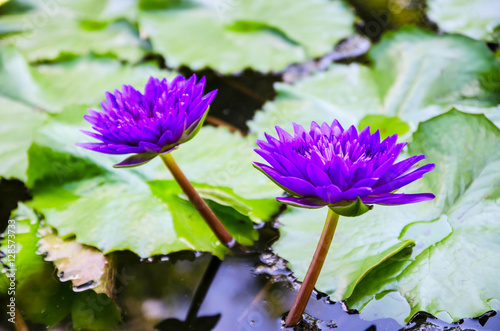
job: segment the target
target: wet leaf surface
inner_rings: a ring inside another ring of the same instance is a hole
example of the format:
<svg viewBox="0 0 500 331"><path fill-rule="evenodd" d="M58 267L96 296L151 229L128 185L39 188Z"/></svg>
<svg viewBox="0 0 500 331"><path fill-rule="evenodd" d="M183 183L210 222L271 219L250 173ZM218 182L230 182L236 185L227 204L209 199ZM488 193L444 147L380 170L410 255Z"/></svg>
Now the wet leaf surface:
<svg viewBox="0 0 500 331"><path fill-rule="evenodd" d="M132 62L138 62L146 53L148 45L145 41L140 39L138 33L132 25L124 21L105 23L81 21L59 15L48 16L45 23L29 25L24 22L35 22L40 15L46 14L42 11L6 17L5 22L0 18L0 29L7 30L6 24L16 30L15 27L34 28L25 31L13 31L20 32L5 38L0 42L4 45L13 45L31 62L46 60L54 60L61 56L73 56L94 54L99 55L108 55Z"/></svg>
<svg viewBox="0 0 500 331"><path fill-rule="evenodd" d="M429 18L436 23L443 31L463 34L472 38L491 40L495 27L500 26L500 2L493 0L463 1L464 0L431 0L427 2L428 7L427 14Z"/></svg>
<svg viewBox="0 0 500 331"><path fill-rule="evenodd" d="M38 242L39 247L38 252L44 256L44 260L53 262L58 271L58 276L61 282L72 281L73 290L78 291L91 289L98 294L103 293L109 297L113 297L114 280L112 267L108 258L100 251L90 247L82 245L74 240L64 240L53 233L47 233Z"/></svg>
<svg viewBox="0 0 500 331"><path fill-rule="evenodd" d="M34 131L44 123L47 118L46 114L36 112L30 107L16 101L0 96L0 138L2 142L0 146L0 172L4 178L16 178L22 180L26 180L26 170L28 166L27 151L32 144Z"/></svg>
<svg viewBox="0 0 500 331"><path fill-rule="evenodd" d="M55 64L49 64L33 66L28 64L21 54L14 47L5 47L0 49L0 80L9 83L2 86L1 96L23 104L35 110L51 113L58 113L68 106L77 105L94 106L104 99L104 93L110 90L119 89L124 84L138 86L144 86L150 76L161 77L171 77L170 72L158 69L155 64L151 63L142 64L137 66L123 65L118 61L110 58L83 57L76 59L72 59ZM7 111L2 102L2 112Z"/></svg>
<svg viewBox="0 0 500 331"><path fill-rule="evenodd" d="M210 4L202 1L181 2L168 6L162 11L143 11L140 15L139 23L142 31L151 39L154 50L160 52L165 58L168 66L175 68L185 64L195 71L208 67L225 74L238 73L249 67L260 72L281 71L289 64L302 61L328 53L338 41L352 34L353 16L341 1L307 0L296 1L293 6L288 6L286 1L267 1L259 0L250 2L230 1ZM168 32L173 30L179 31L182 37Z"/></svg>
<svg viewBox="0 0 500 331"><path fill-rule="evenodd" d="M274 133L274 125L282 126L286 130L292 130L292 121L304 126L309 126L312 120L331 123L335 118L345 127L356 125L368 115L383 115L389 117L397 116L400 120L410 125L411 131L415 130L419 122L424 121L442 113L457 105L462 105L465 111L482 113L486 110L477 107L496 107L500 101L498 91L500 87L497 83L498 65L491 52L484 43L457 35L437 35L414 28L406 28L399 31L386 34L380 43L372 48L368 54L374 65L368 66L354 63L349 65L332 64L325 72L319 72L292 85L279 83L275 85L277 96L275 100L265 104L262 111L257 112L253 120L248 123L251 132L263 136L263 132ZM393 127L401 133L407 131L405 127Z"/></svg>

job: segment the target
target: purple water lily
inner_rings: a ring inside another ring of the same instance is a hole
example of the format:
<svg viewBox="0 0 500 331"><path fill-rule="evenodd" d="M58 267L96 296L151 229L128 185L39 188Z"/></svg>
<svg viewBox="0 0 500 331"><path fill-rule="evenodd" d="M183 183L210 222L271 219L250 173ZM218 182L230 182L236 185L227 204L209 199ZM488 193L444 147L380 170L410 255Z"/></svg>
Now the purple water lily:
<svg viewBox="0 0 500 331"><path fill-rule="evenodd" d="M165 78L161 80L151 77L146 85L144 95L132 86L123 85L122 91L115 90L113 94L106 91L106 101L101 102L102 111L96 111L89 109L89 115L84 116L96 132L82 131L86 134L101 141L97 143L79 143L78 146L98 152L109 154L134 154L114 167L130 167L146 163L158 155L168 153L177 148L180 144L193 138L201 127L208 112L209 106L216 94L217 89L203 96L203 91L205 84L205 76L198 81L195 74L187 80L183 76L178 76L169 83Z"/></svg>
<svg viewBox="0 0 500 331"><path fill-rule="evenodd" d="M267 161L269 165L255 162L256 167L293 196L289 197L277 197L280 202L307 208L319 208L327 205L331 207L347 205L360 198L364 204L396 205L420 202L433 199L434 195L430 193L406 194L393 192L420 178L426 173L434 169L435 164L428 164L421 167L416 166L417 162L426 159L426 155L417 155L394 163L407 143L397 143L397 135L390 136L381 142L379 130L371 135L369 126L358 133L354 125L345 131L336 119L330 127L326 122L319 126L316 122L312 122L309 133L300 125L294 124L294 136L277 126L278 140L266 134L267 141L257 141L259 148L254 150Z"/></svg>

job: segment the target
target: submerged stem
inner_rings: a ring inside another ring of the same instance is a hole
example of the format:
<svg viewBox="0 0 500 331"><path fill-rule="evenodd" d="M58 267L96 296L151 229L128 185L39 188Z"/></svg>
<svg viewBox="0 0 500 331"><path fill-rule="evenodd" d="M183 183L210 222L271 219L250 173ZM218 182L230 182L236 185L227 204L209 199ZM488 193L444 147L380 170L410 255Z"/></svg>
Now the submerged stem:
<svg viewBox="0 0 500 331"><path fill-rule="evenodd" d="M196 318L199 310L217 273L222 262L221 260L214 256L212 256L203 276L200 283L195 291L190 308L186 317L186 322L193 322Z"/></svg>
<svg viewBox="0 0 500 331"><path fill-rule="evenodd" d="M329 210L326 221L317 247L312 260L300 289L289 313L286 320L286 326L294 326L299 322L306 307L327 256L335 231L339 217L340 216L330 209Z"/></svg>
<svg viewBox="0 0 500 331"><path fill-rule="evenodd" d="M164 163L170 171L177 182L187 196L189 200L194 206L203 218L220 241L225 245L231 248L235 246L236 242L211 209L201 197L186 177L173 158L170 153L160 155Z"/></svg>

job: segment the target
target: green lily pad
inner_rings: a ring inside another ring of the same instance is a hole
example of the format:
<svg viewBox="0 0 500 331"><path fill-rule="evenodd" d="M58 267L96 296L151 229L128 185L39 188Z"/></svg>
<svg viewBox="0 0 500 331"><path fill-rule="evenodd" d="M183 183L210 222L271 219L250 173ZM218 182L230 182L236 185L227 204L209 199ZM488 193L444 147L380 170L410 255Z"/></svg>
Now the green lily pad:
<svg viewBox="0 0 500 331"><path fill-rule="evenodd" d="M499 67L492 53L484 43L460 35L439 35L414 28L405 28L399 31L386 34L379 43L370 50L369 55L373 62L371 66L355 64L346 65L334 64L326 71L317 73L292 85L280 83L275 84L277 95L274 101L266 103L261 111L248 124L252 133L262 136L264 132L274 132L274 125L282 126L286 130L292 130L292 121L308 127L312 120L331 123L336 118L343 126L356 125L368 115L382 115L391 118L396 116L414 131L419 123L447 111L456 105L469 106L469 112L482 112L476 107L496 107L500 101L500 86L497 82ZM397 126L398 133L402 133L408 129L404 126Z"/></svg>
<svg viewBox="0 0 500 331"><path fill-rule="evenodd" d="M27 150L31 146L35 129L43 124L47 118L46 114L33 111L33 109L23 104L4 97L0 95L0 139L2 143L0 146L0 176L7 178L17 178L22 180L26 180L26 170L28 166Z"/></svg>
<svg viewBox="0 0 500 331"><path fill-rule="evenodd" d="M0 32L3 36L0 46L14 45L24 54L29 61L55 60L60 56L76 56L92 54L109 55L133 62L140 60L148 50L149 44L141 38L135 24L137 17L137 0L123 0L57 1L53 2L47 1L15 0L5 7L0 18Z"/></svg>
<svg viewBox="0 0 500 331"><path fill-rule="evenodd" d="M384 115L366 115L359 123L359 130L361 130L368 126L370 126L371 131L379 130L381 139L385 139L385 138L394 134L404 135L411 130L408 124L402 121L396 116L392 117L388 117Z"/></svg>
<svg viewBox="0 0 500 331"><path fill-rule="evenodd" d="M64 16L46 17L46 23L38 25L27 26L25 22L32 22L42 12L38 12L11 16L3 16L0 20L3 32L9 32L9 25L14 32L19 32L1 40L1 45L12 45L19 49L29 62L57 59L61 55L71 55L75 56L92 54L103 55L109 55L132 62L138 61L145 55L148 46L146 42L140 39L137 31L128 22L120 21L109 23L99 23L75 20ZM22 28L34 28L26 31L18 31Z"/></svg>
<svg viewBox="0 0 500 331"><path fill-rule="evenodd" d="M184 2L168 6L162 11L141 11L139 22L142 31L151 39L154 50L159 52L166 58L168 66L175 67L186 65L195 71L208 67L225 74L237 73L249 68L262 72L281 71L289 64L320 56L329 52L337 42L353 33L354 16L341 1L309 0L296 1L292 7L285 1L272 1L258 0L249 2L241 1L230 1L211 5L202 1Z"/></svg>
<svg viewBox="0 0 500 331"><path fill-rule="evenodd" d="M443 31L459 33L463 34L472 38L491 40L494 30L500 23L500 2L493 0L480 0L476 1L456 0L431 0L426 3L428 8L427 13L428 17L438 25Z"/></svg>
<svg viewBox="0 0 500 331"><path fill-rule="evenodd" d="M9 223L1 243L1 250L8 255L1 262L15 270L15 293L16 305L24 317L33 322L51 326L56 324L69 314L72 295L71 287L61 283L54 274L52 263L43 261L42 256L36 254L38 237L37 233L39 226L37 216L29 218L28 213L32 213L29 209L21 205L20 209L15 216ZM16 242L15 257L14 265L10 265L11 260L10 253L12 242ZM1 278L5 279L6 274L1 272ZM2 295L11 295L6 292L2 292ZM8 236L13 233L13 237Z"/></svg>
<svg viewBox="0 0 500 331"><path fill-rule="evenodd" d="M3 85L0 95L25 104L35 109L53 113L59 112L66 107L73 105L95 105L104 99L104 92L119 88L124 84L139 86L144 86L150 76L170 78L171 72L159 69L152 63L141 64L137 66L125 65L116 60L105 58L86 57L62 62L56 64L46 65L30 66L19 52L13 46L0 49L0 81L9 83Z"/></svg>
<svg viewBox="0 0 500 331"><path fill-rule="evenodd" d="M331 250L316 288L331 294L334 300L347 299L348 307L360 310L379 311L381 316L396 318L401 322L408 321L416 311L425 311L435 315L447 313L453 321L470 317L476 317L491 309L489 302L500 298L500 292L496 282L500 258L498 246L500 239L500 225L498 221L500 182L500 130L482 115L475 115L452 111L420 124L409 146L409 155L426 154L429 162L436 163L436 169L402 191L409 193L431 192L437 195L435 200L422 203L399 206L375 206L374 210L354 219L341 218ZM276 247L277 253L290 261L290 265L299 278L303 277L310 258L317 242L326 211L321 210L306 215L305 211L293 210L281 217L280 222L284 224L283 235ZM398 242L402 244L412 242L416 243L412 249L403 251L395 249ZM410 309L401 309L402 305L390 304L393 300L399 301L405 299ZM376 261L371 263L372 269L360 269L369 261ZM300 250L292 244L301 241ZM381 255L382 250L388 250L389 254ZM393 292L390 296L382 300L387 294Z"/></svg>
<svg viewBox="0 0 500 331"><path fill-rule="evenodd" d="M39 16L32 23L36 24L45 23L47 18L52 18L56 16L61 16L76 19L84 19L98 21L111 21L123 18L131 20L135 19L137 14L137 6L138 0L83 0L61 1L52 2L33 0L10 0L8 8L3 8L5 16L9 15L29 12Z"/></svg>
<svg viewBox="0 0 500 331"><path fill-rule="evenodd" d="M190 202L179 197L181 190L175 182L169 181L153 182L150 186L143 182L128 183L115 180L111 176L99 177L65 184L61 188L76 196L63 202L60 198L57 207L53 202L46 204L55 195L60 195L61 191L42 188L33 190L34 199L31 205L43 212L48 224L56 228L60 236L76 235L77 242L96 247L105 253L117 250L130 250L142 257L148 257L157 254L165 254L182 250L208 251L222 258L226 250L218 240ZM218 216L236 240L247 245L257 239L252 223L248 218L230 219ZM214 213L219 214L217 208Z"/></svg>
<svg viewBox="0 0 500 331"><path fill-rule="evenodd" d="M137 0L74 0L72 1L67 1L61 4L63 14L74 18L103 21L110 21L122 18L125 18L131 21L135 20L137 17ZM34 1L38 6L44 3Z"/></svg>

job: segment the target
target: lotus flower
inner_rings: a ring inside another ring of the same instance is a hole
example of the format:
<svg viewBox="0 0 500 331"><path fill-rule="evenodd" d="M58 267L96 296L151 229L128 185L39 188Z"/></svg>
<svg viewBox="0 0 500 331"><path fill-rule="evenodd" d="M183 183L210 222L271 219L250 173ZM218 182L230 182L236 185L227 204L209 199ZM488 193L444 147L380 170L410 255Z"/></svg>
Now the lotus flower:
<svg viewBox="0 0 500 331"><path fill-rule="evenodd" d="M272 180L292 195L276 198L281 202L305 208L319 208L327 205L332 208L349 205L360 199L363 204L398 205L430 200L436 197L430 193L407 194L394 192L434 169L435 164L428 164L421 167L415 165L427 156L418 155L396 162L406 143L397 143L397 135L390 136L381 142L379 130L371 135L369 126L358 133L354 125L345 131L336 119L330 127L326 122L319 126L316 122L312 122L309 133L300 125L294 124L294 136L288 133L280 127L276 127L279 140L266 134L267 141L257 141L259 148L254 150L270 164L268 165L257 162L253 164Z"/></svg>
<svg viewBox="0 0 500 331"><path fill-rule="evenodd" d="M106 91L106 101L101 102L102 111L88 110L89 114L84 116L96 132L82 131L86 134L101 141L97 143L80 143L76 145L94 151L109 154L134 154L114 167L130 167L146 163L158 155L168 153L175 149L181 144L193 138L201 127L208 112L209 106L217 91L215 90L203 96L205 76L198 82L194 74L187 81L183 76L178 76L170 82L150 77L143 94L131 86L123 85L122 91L115 90L113 94Z"/></svg>

